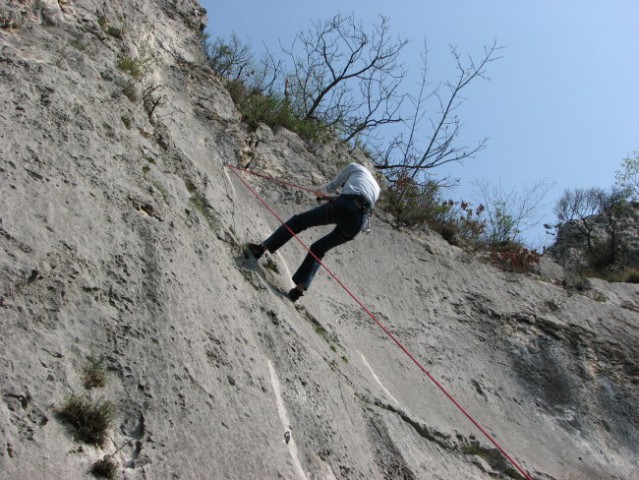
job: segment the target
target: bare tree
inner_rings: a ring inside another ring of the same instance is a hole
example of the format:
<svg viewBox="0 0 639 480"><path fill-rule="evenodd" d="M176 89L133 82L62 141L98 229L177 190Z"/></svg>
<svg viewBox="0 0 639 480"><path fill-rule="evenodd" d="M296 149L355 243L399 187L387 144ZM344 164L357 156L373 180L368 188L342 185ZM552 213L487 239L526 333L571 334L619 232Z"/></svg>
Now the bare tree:
<svg viewBox="0 0 639 480"><path fill-rule="evenodd" d="M521 234L540 223L539 211L542 207L543 200L554 184L541 180L529 186L527 185L521 188L513 188L509 191L504 191L500 185L495 186L486 181L478 181L474 183L478 191L485 209L487 219L484 234L486 241L493 246L511 242L522 243Z"/></svg>
<svg viewBox="0 0 639 480"><path fill-rule="evenodd" d="M414 181L419 181L423 172L451 162L457 162L473 157L486 146L487 139L481 139L475 147L458 146L457 143L463 124L456 112L463 102L462 92L475 78L487 79L486 72L488 64L500 58L496 55L500 49L494 41L489 47L485 47L483 57L477 62L469 55L465 58L456 47L451 46L451 53L456 63L457 77L454 82L447 82L443 85L446 91L444 94L441 84L431 91L428 90L428 48L424 47L422 72L418 96L410 97L413 112L406 123L409 132L406 139L401 135L389 146L377 168L385 172L391 178L407 177ZM428 135L422 132L423 123L427 120L426 104L430 98L436 98L439 110L435 116L428 118L430 129Z"/></svg>
<svg viewBox="0 0 639 480"><path fill-rule="evenodd" d="M592 188L588 189L582 189L566 190L557 203L554 210L560 225L568 222L571 226L585 237L588 248L592 251L592 234L594 227L593 218L601 210L601 199L605 194L603 190L598 188Z"/></svg>
<svg viewBox="0 0 639 480"><path fill-rule="evenodd" d="M339 14L328 20L315 22L312 29L298 33L292 48L281 48L288 60L286 64L279 67L285 80L285 91L286 97L300 118L321 121L338 133L345 141L350 141L382 125L401 122L399 110L404 98L398 91L405 72L398 59L400 53L407 41L389 38L388 20L382 16L378 25L374 25L370 33L352 15L344 17Z"/></svg>
<svg viewBox="0 0 639 480"><path fill-rule="evenodd" d="M457 145L463 124L456 113L463 101L462 93L475 78L485 78L488 63L498 59L496 42L484 49L484 54L478 63L471 55L463 56L455 46L450 48L457 67L457 80L441 84L430 92L426 74L428 69L427 52L425 47L420 89L415 97L400 91L406 72L398 57L406 45L406 40L390 38L388 18L380 16L380 22L367 30L353 15L343 16L338 14L327 20L314 22L309 30L298 33L290 49L280 45L282 55L275 55L268 51L258 66L248 50L234 35L229 42L218 41L209 51L211 62L218 71L234 82L229 82L230 87L239 91L239 99L253 95L263 95L275 100L287 114L299 121L322 126L352 145L360 145L375 140L380 127L391 124L403 124L408 127L408 135L400 135L391 141L375 165L392 181L402 177L421 185L430 180L420 174L444 164L473 157L485 147L486 139L480 140L475 147L469 148ZM433 117L427 110L427 105L434 97L440 109ZM412 104L404 116L404 103ZM422 127L429 122L430 129ZM444 186L446 179L438 183Z"/></svg>
<svg viewBox="0 0 639 480"><path fill-rule="evenodd" d="M581 238L585 247L593 262L599 264L611 264L619 247L617 221L623 211L624 195L614 191L609 195L602 189L594 187L587 189L566 190L555 206L555 212L559 221L558 228L563 224L568 224ZM596 236L602 232L598 230L598 220L605 221L605 233L607 237L604 241Z"/></svg>
<svg viewBox="0 0 639 480"><path fill-rule="evenodd" d="M555 206L555 213L558 219L562 223L567 223L577 220L582 221L595 215L599 212L601 205L601 197L606 194L602 189L596 188L582 189L566 190Z"/></svg>

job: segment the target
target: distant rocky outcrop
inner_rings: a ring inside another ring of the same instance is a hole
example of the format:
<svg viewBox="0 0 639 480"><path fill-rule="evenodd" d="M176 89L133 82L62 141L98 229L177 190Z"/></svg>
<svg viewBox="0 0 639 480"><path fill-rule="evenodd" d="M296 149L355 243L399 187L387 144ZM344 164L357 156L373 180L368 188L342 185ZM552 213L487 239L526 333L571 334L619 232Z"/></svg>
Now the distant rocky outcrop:
<svg viewBox="0 0 639 480"><path fill-rule="evenodd" d="M558 226L555 242L546 252L558 263L564 266L568 284L574 285L584 281L582 273L588 271L608 275L616 273L620 280L625 272L631 269L639 270L639 204L631 203L624 210L623 217L612 219L604 214L571 221Z"/></svg>
<svg viewBox="0 0 639 480"><path fill-rule="evenodd" d="M95 2L90 0L0 0L0 479L84 479L111 474L126 480L206 479L519 479L523 477L323 270L296 306L280 295L306 251L295 241L257 263L243 254L242 244L267 236L279 223L224 164L247 165L254 171L301 185L321 184L361 154L336 143L311 147L287 130L245 126L222 83L208 67L199 42L206 14L194 0ZM436 233L397 229L378 213L372 218L372 232L329 253L325 260L335 274L536 480L614 479L637 480L639 432L639 286L593 279L587 291L566 290L549 272L562 271L547 255L540 275L524 275L501 271L448 244ZM307 193L242 173L244 180L283 218L317 204ZM307 244L327 230L319 227L300 236Z"/></svg>

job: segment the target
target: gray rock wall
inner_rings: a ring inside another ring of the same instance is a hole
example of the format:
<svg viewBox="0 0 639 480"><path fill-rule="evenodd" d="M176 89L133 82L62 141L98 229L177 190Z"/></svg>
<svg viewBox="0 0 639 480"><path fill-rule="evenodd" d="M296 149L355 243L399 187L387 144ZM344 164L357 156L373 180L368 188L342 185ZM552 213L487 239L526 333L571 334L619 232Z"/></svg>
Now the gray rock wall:
<svg viewBox="0 0 639 480"><path fill-rule="evenodd" d="M108 456L122 479L372 478L519 478L518 473L323 270L298 306L288 303L276 290L290 287L290 276L305 253L294 241L258 264L242 255L241 243L263 238L279 224L223 163L250 163L254 170L307 186L323 182L353 158L343 146L329 145L310 150L294 133L263 128L248 132L219 80L204 66L197 38L205 17L196 2L0 2L0 479L87 478L94 462ZM376 216L369 234L327 255L326 264L535 479L637 478L639 293L636 286L593 281L593 288L579 296L539 277L511 275L469 258L436 235L397 231ZM103 446L86 445L57 416L71 395L113 403L116 414ZM303 192L246 176L242 177L284 218L316 203ZM106 386L87 389L83 376L90 357L99 360L106 374ZM301 234L308 244L326 230L318 229Z"/></svg>

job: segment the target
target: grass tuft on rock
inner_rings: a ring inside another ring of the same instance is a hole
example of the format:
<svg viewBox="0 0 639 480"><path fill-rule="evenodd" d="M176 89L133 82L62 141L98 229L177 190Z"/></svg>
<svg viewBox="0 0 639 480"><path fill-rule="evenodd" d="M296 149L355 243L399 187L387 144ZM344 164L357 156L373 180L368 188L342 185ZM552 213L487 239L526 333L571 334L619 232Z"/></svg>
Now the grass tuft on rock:
<svg viewBox="0 0 639 480"><path fill-rule="evenodd" d="M474 444L466 444L461 447L461 449L462 453L466 455L478 455L481 453L481 449L478 445Z"/></svg>
<svg viewBox="0 0 639 480"><path fill-rule="evenodd" d="M107 455L100 460L96 461L92 466L90 470L91 474L98 478L104 478L108 480L115 480L117 477L117 464L112 460L111 456Z"/></svg>
<svg viewBox="0 0 639 480"><path fill-rule="evenodd" d="M111 427L115 416L115 407L111 402L105 401L94 401L86 397L73 395L64 404L57 412L57 417L60 421L68 426L75 439L84 443L96 446L102 447L105 443L107 439L107 434Z"/></svg>
<svg viewBox="0 0 639 480"><path fill-rule="evenodd" d="M87 363L83 369L83 384L86 389L101 388L106 385L107 373L102 359L97 359L90 356L87 359Z"/></svg>

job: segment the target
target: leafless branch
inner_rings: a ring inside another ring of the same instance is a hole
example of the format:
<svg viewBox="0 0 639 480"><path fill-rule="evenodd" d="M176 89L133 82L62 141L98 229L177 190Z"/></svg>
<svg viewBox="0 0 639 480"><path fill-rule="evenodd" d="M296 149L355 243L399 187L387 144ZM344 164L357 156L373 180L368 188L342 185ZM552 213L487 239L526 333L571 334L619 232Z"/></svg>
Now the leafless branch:
<svg viewBox="0 0 639 480"><path fill-rule="evenodd" d="M463 123L455 112L463 102L462 92L475 78L488 79L486 72L488 65L499 58L498 53L500 49L495 41L489 47L485 47L483 57L477 62L470 56L465 60L456 47L451 46L451 54L455 62L457 73L456 81L439 84L430 91L428 87L428 48L424 46L422 73L418 95L410 98L413 111L406 123L409 132L405 142L395 143L395 151L400 152L398 156L389 155L376 168L386 172L398 172L416 182L424 172L451 162L459 162L477 155L486 146L487 138L482 139L473 147L457 146ZM426 105L429 100L435 100L439 108L435 117L429 117L430 133L425 137L421 130L426 118ZM445 96L443 90L447 90Z"/></svg>
<svg viewBox="0 0 639 480"><path fill-rule="evenodd" d="M407 42L403 40L392 40L389 36L388 19L380 16L380 21L369 34L352 14L346 17L339 15L325 21L315 22L312 29L298 34L292 47L281 49L289 61L289 72L286 76L289 98L301 118L319 120L332 127L343 139L350 141L384 124L401 122L400 109L405 97L399 93L399 87L406 74L398 59L399 54Z"/></svg>

